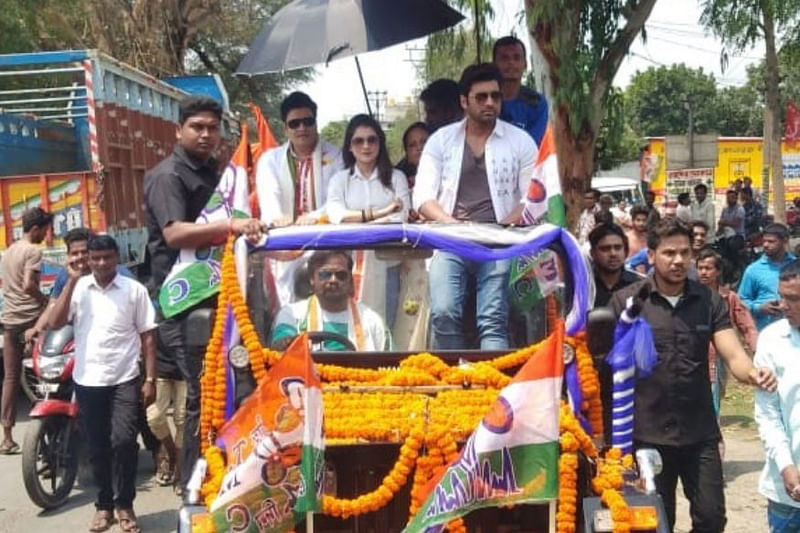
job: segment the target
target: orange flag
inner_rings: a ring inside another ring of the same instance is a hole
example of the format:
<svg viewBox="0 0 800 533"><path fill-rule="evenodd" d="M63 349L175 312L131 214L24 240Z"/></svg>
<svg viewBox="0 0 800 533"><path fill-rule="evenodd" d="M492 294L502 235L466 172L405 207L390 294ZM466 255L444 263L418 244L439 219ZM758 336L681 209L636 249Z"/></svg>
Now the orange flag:
<svg viewBox="0 0 800 533"><path fill-rule="evenodd" d="M260 212L256 186L255 181L255 167L261 155L270 149L277 147L278 143L273 134L266 119L258 106L253 103L248 103L249 106L255 118L258 135L258 142L251 147L253 166L250 176L250 201L251 211L255 218L260 218Z"/></svg>

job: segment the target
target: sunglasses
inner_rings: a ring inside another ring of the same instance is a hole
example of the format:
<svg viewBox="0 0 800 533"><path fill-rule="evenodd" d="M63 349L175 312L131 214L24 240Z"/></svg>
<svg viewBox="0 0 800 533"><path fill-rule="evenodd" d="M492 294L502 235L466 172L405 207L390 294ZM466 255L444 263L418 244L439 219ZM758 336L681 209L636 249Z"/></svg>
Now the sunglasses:
<svg viewBox="0 0 800 533"><path fill-rule="evenodd" d="M320 270L317 274L320 280L324 281L328 281L334 277L339 281L345 281L350 278L350 273L345 270Z"/></svg>
<svg viewBox="0 0 800 533"><path fill-rule="evenodd" d="M502 102L502 92L498 91L491 92L483 92L475 93L474 96L475 100L479 103L485 103L490 98L495 102Z"/></svg>
<svg viewBox="0 0 800 533"><path fill-rule="evenodd" d="M301 125L301 124L307 127L312 127L315 125L316 121L314 117L306 117L304 118L292 119L287 122L288 127L293 130L298 129Z"/></svg>
<svg viewBox="0 0 800 533"><path fill-rule="evenodd" d="M364 145L374 145L378 143L378 137L375 135L371 135L366 137L356 137L352 138L351 143L353 146L360 147Z"/></svg>

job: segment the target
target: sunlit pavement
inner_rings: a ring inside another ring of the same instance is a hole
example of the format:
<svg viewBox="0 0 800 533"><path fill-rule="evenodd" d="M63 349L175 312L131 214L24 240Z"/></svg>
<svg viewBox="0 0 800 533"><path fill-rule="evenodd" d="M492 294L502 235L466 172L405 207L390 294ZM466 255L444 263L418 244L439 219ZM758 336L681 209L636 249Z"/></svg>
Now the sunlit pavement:
<svg viewBox="0 0 800 533"><path fill-rule="evenodd" d="M21 467L21 455L0 456L0 533L13 532L69 533L87 531L95 510L93 504L95 492L91 487L84 487L77 483L66 503L60 509L44 512L30 501L24 488ZM175 496L171 487L159 487L154 482L154 467L150 453L140 446L136 498L134 505L143 533L163 533L175 531L180 500ZM14 438L21 446L28 423L27 416L22 415L15 430ZM20 400L19 413L27 413L30 407L25 400ZM119 531L118 525L109 531Z"/></svg>

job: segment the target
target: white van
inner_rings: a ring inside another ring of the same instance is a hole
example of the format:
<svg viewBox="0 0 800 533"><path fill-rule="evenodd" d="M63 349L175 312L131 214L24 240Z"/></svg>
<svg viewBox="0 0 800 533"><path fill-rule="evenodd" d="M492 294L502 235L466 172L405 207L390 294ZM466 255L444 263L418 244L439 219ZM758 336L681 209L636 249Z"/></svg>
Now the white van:
<svg viewBox="0 0 800 533"><path fill-rule="evenodd" d="M639 180L635 178L625 177L600 176L592 178L591 186L602 194L609 194L613 196L616 202L623 198L625 199L628 206L640 204L644 204L644 198L641 189Z"/></svg>

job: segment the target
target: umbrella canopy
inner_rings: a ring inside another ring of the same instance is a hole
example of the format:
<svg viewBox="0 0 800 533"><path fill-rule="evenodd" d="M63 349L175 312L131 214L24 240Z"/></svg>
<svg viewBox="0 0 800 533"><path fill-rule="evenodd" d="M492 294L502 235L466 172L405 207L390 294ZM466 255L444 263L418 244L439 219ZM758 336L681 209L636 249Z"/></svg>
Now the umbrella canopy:
<svg viewBox="0 0 800 533"><path fill-rule="evenodd" d="M264 26L237 69L239 75L255 75L299 68L327 62L333 59L381 49L430 34L452 26L463 20L463 16L439 0L294 0L276 13Z"/></svg>

